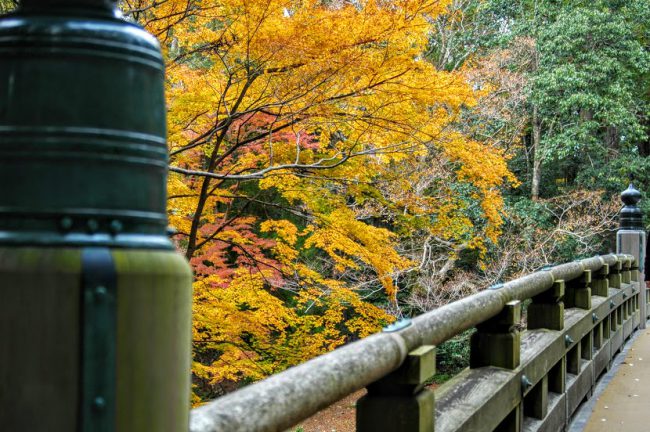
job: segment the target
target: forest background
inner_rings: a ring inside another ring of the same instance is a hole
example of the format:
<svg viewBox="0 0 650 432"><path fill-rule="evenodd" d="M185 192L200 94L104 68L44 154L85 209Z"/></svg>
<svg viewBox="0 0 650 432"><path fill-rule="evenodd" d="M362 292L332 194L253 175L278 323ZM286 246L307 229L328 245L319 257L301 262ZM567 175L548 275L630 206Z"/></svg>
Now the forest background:
<svg viewBox="0 0 650 432"><path fill-rule="evenodd" d="M166 62L170 165L168 210L176 244L190 261L194 271L193 379L194 403L213 398L376 331L396 318L415 315L543 266L610 251L619 203L617 196L631 178L642 192L650 190L650 2L639 0L121 0L120 8L125 18L143 26L160 40ZM442 374L464 364L463 336L440 347L438 364ZM0 0L0 14L16 7L13 0ZM643 200L644 213L650 213L650 202Z"/></svg>

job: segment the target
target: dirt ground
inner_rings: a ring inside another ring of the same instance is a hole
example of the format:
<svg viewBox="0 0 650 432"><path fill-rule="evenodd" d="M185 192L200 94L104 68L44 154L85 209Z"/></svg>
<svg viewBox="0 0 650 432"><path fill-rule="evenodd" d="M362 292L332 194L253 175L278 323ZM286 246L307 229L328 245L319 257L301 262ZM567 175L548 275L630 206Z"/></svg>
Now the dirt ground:
<svg viewBox="0 0 650 432"><path fill-rule="evenodd" d="M350 395L311 417L292 429L292 431L300 431L300 426L304 432L355 432L355 418L356 412L355 407L356 401L366 393L364 389Z"/></svg>
<svg viewBox="0 0 650 432"><path fill-rule="evenodd" d="M339 401L331 406L321 411L290 430L292 432L298 431L305 432L355 432L356 401L367 392L364 390L360 390ZM433 390L438 386L434 384L428 387Z"/></svg>

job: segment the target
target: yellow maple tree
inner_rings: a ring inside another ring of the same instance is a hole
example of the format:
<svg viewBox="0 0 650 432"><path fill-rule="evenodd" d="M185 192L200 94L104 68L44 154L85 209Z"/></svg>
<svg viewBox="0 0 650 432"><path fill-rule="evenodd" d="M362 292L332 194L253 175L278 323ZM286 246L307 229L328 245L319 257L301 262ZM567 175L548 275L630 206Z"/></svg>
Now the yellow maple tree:
<svg viewBox="0 0 650 432"><path fill-rule="evenodd" d="M397 249L398 237L417 227L447 239L470 239L474 248L498 236L501 223L499 187L511 176L500 151L465 137L453 128L460 111L475 104L478 96L460 72L439 71L421 56L428 41L430 18L443 12L450 0L302 0L137 0L124 2L124 11L158 37L168 62L167 87L170 156L169 217L177 232L175 239L195 268L195 380L200 397L211 397L237 383L258 379L355 338L366 336L393 319L388 312L363 300L382 293L387 310L398 311L399 275L415 265ZM455 196L451 183L471 185L470 198L481 207L484 223L478 225L465 214L465 200ZM417 177L431 176L435 190L416 190Z"/></svg>

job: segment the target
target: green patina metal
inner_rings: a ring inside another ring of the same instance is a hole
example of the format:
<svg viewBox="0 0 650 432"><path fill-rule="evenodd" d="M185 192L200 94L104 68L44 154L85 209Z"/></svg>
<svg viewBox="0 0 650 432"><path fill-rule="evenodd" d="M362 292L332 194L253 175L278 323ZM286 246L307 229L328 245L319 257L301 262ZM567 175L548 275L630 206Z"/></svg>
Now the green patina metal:
<svg viewBox="0 0 650 432"><path fill-rule="evenodd" d="M16 13L0 18L0 228L0 353L0 402L11 407L10 413L0 412L0 430L59 430L87 432L173 432L187 429L190 385L191 273L187 262L175 252L167 236L166 199L167 148L166 143L163 61L157 40L139 27L119 19L114 0L24 0Z"/></svg>
<svg viewBox="0 0 650 432"><path fill-rule="evenodd" d="M26 0L19 12L0 19L0 185L0 245L38 245L109 246L172 249L166 234L166 181L167 151L165 141L164 67L158 41L140 28L117 18L114 2L86 0Z"/></svg>
<svg viewBox="0 0 650 432"><path fill-rule="evenodd" d="M643 213L637 204L641 199L641 193L635 188L633 184L630 184L626 190L622 192L620 196L624 206L621 210L619 216L620 229L625 230L644 230L643 219Z"/></svg>
<svg viewBox="0 0 650 432"><path fill-rule="evenodd" d="M82 252L82 273L81 314L82 318L81 333L81 361L82 375L80 394L80 419L81 431L106 432L115 431L116 388L116 332L117 276L112 256L109 248L85 248Z"/></svg>

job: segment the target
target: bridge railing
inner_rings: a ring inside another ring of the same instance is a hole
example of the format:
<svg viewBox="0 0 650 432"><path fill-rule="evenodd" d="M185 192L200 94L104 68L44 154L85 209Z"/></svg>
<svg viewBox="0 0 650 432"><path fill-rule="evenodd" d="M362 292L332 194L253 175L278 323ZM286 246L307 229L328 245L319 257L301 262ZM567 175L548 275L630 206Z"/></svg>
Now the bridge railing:
<svg viewBox="0 0 650 432"><path fill-rule="evenodd" d="M590 395L597 377L609 368L612 358L640 324L640 288L638 264L632 255L606 255L555 266L488 289L409 320L400 321L380 333L347 345L209 403L191 411L190 432L263 431L283 431L346 396L365 387L369 392L357 402L356 426L359 431L513 431L561 430L581 402ZM435 346L475 326L470 342L470 367L433 392L425 385L435 372Z"/></svg>

